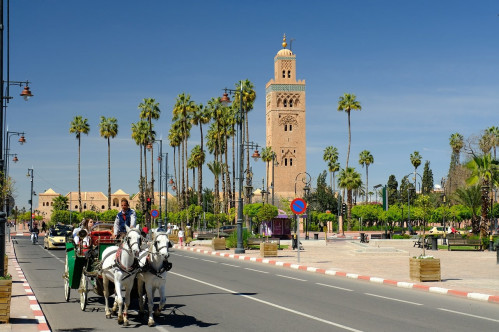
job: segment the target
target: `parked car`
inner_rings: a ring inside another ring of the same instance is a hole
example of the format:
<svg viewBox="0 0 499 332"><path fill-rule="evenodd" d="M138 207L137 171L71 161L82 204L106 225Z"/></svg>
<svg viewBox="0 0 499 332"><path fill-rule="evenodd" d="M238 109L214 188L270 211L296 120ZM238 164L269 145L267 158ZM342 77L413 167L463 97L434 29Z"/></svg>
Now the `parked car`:
<svg viewBox="0 0 499 332"><path fill-rule="evenodd" d="M444 231L444 227L440 226L435 226L429 230L429 233L432 234L443 235L444 233L449 234L456 233L461 234L465 234L466 232L467 231L463 231L457 230L454 228L450 226L446 226Z"/></svg>
<svg viewBox="0 0 499 332"><path fill-rule="evenodd" d="M44 238L44 248L48 249L61 248L65 248L65 243L66 233L63 231L57 230L59 229L50 228L48 233Z"/></svg>

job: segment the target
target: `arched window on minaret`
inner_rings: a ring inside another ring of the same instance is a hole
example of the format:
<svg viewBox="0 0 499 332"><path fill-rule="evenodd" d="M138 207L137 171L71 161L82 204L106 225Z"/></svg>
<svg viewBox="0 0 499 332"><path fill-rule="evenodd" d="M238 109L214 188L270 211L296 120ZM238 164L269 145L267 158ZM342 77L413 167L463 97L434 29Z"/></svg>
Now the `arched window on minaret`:
<svg viewBox="0 0 499 332"><path fill-rule="evenodd" d="M294 159L290 158L290 166L294 165L293 164L293 160Z"/></svg>
<svg viewBox="0 0 499 332"><path fill-rule="evenodd" d="M292 131L292 124L290 124L289 127L289 131Z"/></svg>
<svg viewBox="0 0 499 332"><path fill-rule="evenodd" d="M287 166L287 158L285 158L284 161L284 166Z"/></svg>
<svg viewBox="0 0 499 332"><path fill-rule="evenodd" d="M284 127L284 131L287 131L287 124L285 124Z"/></svg>
<svg viewBox="0 0 499 332"><path fill-rule="evenodd" d="M286 76L285 70L283 70L282 73L282 78L285 78Z"/></svg>
<svg viewBox="0 0 499 332"><path fill-rule="evenodd" d="M287 107L287 99L284 99L283 104L284 107Z"/></svg>
<svg viewBox="0 0 499 332"><path fill-rule="evenodd" d="M293 107L293 99L290 99L289 102L289 107Z"/></svg>
<svg viewBox="0 0 499 332"><path fill-rule="evenodd" d="M292 71L288 70L288 78L291 78L291 72Z"/></svg>

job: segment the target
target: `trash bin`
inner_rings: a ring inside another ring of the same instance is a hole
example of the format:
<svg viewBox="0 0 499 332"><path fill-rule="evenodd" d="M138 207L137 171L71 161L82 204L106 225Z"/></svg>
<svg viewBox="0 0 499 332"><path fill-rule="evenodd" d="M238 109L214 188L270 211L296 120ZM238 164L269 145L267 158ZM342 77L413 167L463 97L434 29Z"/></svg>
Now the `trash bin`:
<svg viewBox="0 0 499 332"><path fill-rule="evenodd" d="M314 240L318 240L318 238L319 234L318 233L314 233Z"/></svg>
<svg viewBox="0 0 499 332"><path fill-rule="evenodd" d="M297 239L296 235L297 234L293 235L292 240L292 249L297 249L298 247L297 243Z"/></svg>
<svg viewBox="0 0 499 332"><path fill-rule="evenodd" d="M365 243L366 242L365 237L365 233L360 233L360 241L361 243Z"/></svg>
<svg viewBox="0 0 499 332"><path fill-rule="evenodd" d="M438 250L438 246L437 239L439 239L435 236L433 236L432 239L432 250Z"/></svg>

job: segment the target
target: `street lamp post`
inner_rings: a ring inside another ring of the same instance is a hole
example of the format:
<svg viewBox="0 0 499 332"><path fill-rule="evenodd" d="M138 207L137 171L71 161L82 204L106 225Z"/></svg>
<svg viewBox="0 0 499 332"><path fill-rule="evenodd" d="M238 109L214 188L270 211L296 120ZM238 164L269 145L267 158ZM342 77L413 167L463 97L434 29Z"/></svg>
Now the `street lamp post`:
<svg viewBox="0 0 499 332"><path fill-rule="evenodd" d="M30 177L31 186L30 195L30 221L29 225L30 229L31 229L33 221L33 193L34 175L34 169L32 168L28 168L28 172L27 175L28 179Z"/></svg>
<svg viewBox="0 0 499 332"><path fill-rule="evenodd" d="M378 197L377 199L378 195L378 191L377 189L383 186L381 185L383 184L379 184L374 186L373 185L373 189L375 189L376 201L377 204L378 202Z"/></svg>
<svg viewBox="0 0 499 332"><path fill-rule="evenodd" d="M245 170L247 182L245 187L246 193L247 194L245 194L248 199L248 204L252 203L253 190L252 181L253 174L252 172L252 168L250 167L250 168ZM248 217L249 223L249 230L252 234L253 233L252 222L252 217L250 216Z"/></svg>
<svg viewBox="0 0 499 332"><path fill-rule="evenodd" d="M311 176L306 172L301 172L296 175L295 180L294 186L295 198L297 197L297 193L296 186L299 175L303 175L302 180L302 181L305 185L303 189L305 191L310 189L309 185L311 181ZM300 236L299 219L298 215L295 214L295 230L296 238L297 254L297 258L298 264L300 261Z"/></svg>

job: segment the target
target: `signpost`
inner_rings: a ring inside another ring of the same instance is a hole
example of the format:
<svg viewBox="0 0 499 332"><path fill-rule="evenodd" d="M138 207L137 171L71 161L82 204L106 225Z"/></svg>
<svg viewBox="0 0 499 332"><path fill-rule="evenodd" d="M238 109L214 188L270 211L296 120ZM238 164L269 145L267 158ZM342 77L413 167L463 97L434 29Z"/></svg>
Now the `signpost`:
<svg viewBox="0 0 499 332"><path fill-rule="evenodd" d="M296 229L297 229L296 234L297 257L298 264L300 261L300 237L299 218L298 216L303 214L305 213L307 208L307 204L305 200L301 198L296 198L290 203L290 207L292 211L295 215Z"/></svg>
<svg viewBox="0 0 499 332"><path fill-rule="evenodd" d="M159 211L156 209L152 209L154 210L151 210L150 214L153 219L157 219L155 218L159 217Z"/></svg>

